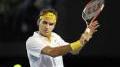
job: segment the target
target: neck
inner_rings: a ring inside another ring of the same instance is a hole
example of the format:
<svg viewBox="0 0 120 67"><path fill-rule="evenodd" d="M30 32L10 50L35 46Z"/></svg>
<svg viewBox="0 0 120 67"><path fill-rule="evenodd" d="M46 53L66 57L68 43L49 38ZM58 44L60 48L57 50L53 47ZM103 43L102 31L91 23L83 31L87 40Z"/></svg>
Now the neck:
<svg viewBox="0 0 120 67"><path fill-rule="evenodd" d="M49 36L47 37L50 42L51 40L51 36Z"/></svg>
<svg viewBox="0 0 120 67"><path fill-rule="evenodd" d="M51 41L51 34L47 35L45 35L40 32L38 32L39 34L47 38L48 38L49 41Z"/></svg>

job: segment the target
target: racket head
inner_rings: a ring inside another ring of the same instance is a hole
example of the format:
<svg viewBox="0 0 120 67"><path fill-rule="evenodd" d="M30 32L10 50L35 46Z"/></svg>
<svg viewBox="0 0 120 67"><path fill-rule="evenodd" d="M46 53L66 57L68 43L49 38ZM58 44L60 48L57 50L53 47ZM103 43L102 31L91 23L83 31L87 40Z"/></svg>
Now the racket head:
<svg viewBox="0 0 120 67"><path fill-rule="evenodd" d="M86 23L88 25L92 19L92 18L96 19L94 18L98 18L97 17L103 9L104 7L104 0L92 0L89 2L88 3L83 10L82 15L82 17Z"/></svg>

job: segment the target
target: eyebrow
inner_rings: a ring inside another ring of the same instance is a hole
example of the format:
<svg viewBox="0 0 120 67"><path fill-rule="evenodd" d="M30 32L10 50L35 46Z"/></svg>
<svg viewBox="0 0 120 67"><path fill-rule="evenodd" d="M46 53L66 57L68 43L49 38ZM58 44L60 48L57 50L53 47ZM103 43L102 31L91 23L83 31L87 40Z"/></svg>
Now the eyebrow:
<svg viewBox="0 0 120 67"><path fill-rule="evenodd" d="M43 21L43 24L47 24L48 22L47 21ZM56 23L49 23L49 25L54 25Z"/></svg>
<svg viewBox="0 0 120 67"><path fill-rule="evenodd" d="M54 23L49 23L49 25L54 25Z"/></svg>

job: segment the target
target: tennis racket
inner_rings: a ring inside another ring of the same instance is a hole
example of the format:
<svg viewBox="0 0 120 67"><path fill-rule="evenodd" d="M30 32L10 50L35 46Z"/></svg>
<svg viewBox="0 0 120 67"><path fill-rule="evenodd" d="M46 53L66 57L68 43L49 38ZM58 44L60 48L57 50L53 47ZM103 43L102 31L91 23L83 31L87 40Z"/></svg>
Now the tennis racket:
<svg viewBox="0 0 120 67"><path fill-rule="evenodd" d="M104 0L90 0L86 5L83 10L82 14L82 18L83 18L87 25L89 25L89 24L93 19L94 17L94 21L96 19L103 9L104 7Z"/></svg>

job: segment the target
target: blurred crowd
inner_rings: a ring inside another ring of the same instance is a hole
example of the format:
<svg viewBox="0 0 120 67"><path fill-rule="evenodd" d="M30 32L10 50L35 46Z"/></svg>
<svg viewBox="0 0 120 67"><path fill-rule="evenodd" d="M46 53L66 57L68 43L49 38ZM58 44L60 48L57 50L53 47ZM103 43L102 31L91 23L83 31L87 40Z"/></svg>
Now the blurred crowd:
<svg viewBox="0 0 120 67"><path fill-rule="evenodd" d="M23 39L27 37L28 36L27 33L32 32L37 29L34 28L36 28L36 23L35 23L37 18L39 14L39 11L44 8L56 8L54 7L56 4L56 0L0 0L0 41L8 41L13 39L14 40L21 40L22 37ZM16 35L15 37L12 35ZM34 25L35 27L33 27Z"/></svg>

